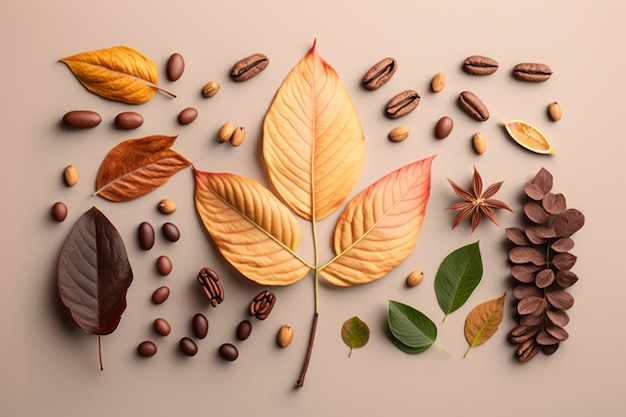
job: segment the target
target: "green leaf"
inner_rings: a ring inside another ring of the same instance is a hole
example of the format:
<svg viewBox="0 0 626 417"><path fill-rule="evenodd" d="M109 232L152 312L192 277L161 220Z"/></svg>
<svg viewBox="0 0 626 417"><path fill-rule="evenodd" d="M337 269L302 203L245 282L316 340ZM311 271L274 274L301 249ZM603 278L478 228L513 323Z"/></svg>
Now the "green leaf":
<svg viewBox="0 0 626 417"><path fill-rule="evenodd" d="M397 347L405 352L414 354L423 352L427 349L435 342L437 335L437 329L435 324L429 318L419 311L409 306L389 299L388 320L389 329L392 335L392 341Z"/></svg>
<svg viewBox="0 0 626 417"><path fill-rule="evenodd" d="M350 349L349 357L351 356L352 350L356 348L360 348L366 345L369 341L370 331L366 323L364 322L356 316L344 321L341 331L342 338L344 342Z"/></svg>
<svg viewBox="0 0 626 417"><path fill-rule="evenodd" d="M448 255L442 262L436 274L434 283L436 296L440 307L446 316L461 307L469 298L481 280L483 272L483 266L478 242L459 248Z"/></svg>

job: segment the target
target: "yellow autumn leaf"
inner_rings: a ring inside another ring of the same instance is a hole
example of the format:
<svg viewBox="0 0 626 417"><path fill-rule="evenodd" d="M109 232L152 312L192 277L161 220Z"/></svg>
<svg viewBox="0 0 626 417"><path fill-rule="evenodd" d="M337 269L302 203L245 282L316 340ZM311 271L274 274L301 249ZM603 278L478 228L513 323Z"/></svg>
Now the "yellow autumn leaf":
<svg viewBox="0 0 626 417"><path fill-rule="evenodd" d="M481 345L490 339L496 332L503 319L505 304L506 292L501 297L481 303L472 309L466 318L464 331L466 340L470 344L464 355L465 357L469 353L470 349Z"/></svg>
<svg viewBox="0 0 626 417"><path fill-rule="evenodd" d="M339 218L335 229L334 238L335 258L319 269L325 279L334 285L345 286L369 282L381 278L398 265L412 252L416 245L423 221L430 192L431 167L434 156L414 162L388 174L358 194L349 202Z"/></svg>
<svg viewBox="0 0 626 417"><path fill-rule="evenodd" d="M351 192L358 180L365 160L365 141L357 111L337 73L318 53L314 43L308 54L295 66L282 83L265 117L263 128L263 153L270 180L278 195L302 218L313 221L323 219L338 209Z"/></svg>
<svg viewBox="0 0 626 417"><path fill-rule="evenodd" d="M153 61L138 51L127 46L117 46L113 47L81 53L59 60L65 63L83 86L88 90L104 98L131 104L142 104L151 99L159 89L158 84L158 68Z"/></svg>
<svg viewBox="0 0 626 417"><path fill-rule="evenodd" d="M294 253L299 243L301 231L295 217L272 193L253 179L227 173L212 173L200 171L194 168L196 209L205 227L222 255L240 272L249 279L263 285L288 285L304 277L312 268Z"/></svg>

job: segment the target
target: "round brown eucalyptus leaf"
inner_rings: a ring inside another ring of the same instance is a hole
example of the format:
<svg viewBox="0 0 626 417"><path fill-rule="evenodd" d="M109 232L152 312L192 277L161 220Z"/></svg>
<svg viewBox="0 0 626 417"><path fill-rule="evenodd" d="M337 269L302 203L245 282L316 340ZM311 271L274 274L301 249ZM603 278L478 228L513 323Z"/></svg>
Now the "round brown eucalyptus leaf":
<svg viewBox="0 0 626 417"><path fill-rule="evenodd" d="M564 341L568 339L569 335L567 331L563 328L563 327L555 325L549 324L544 327L548 334L549 334L557 340L560 341Z"/></svg>
<svg viewBox="0 0 626 417"><path fill-rule="evenodd" d="M537 287L541 288L545 288L551 285L555 280L555 274L553 270L549 268L547 268L537 273L535 281Z"/></svg>
<svg viewBox="0 0 626 417"><path fill-rule="evenodd" d="M571 269L575 265L577 258L576 256L566 252L567 253L560 253L554 256L552 263L557 269L565 271Z"/></svg>
<svg viewBox="0 0 626 417"><path fill-rule="evenodd" d="M524 264L522 265L516 265L512 267L511 272L513 277L519 281L525 283L533 283L536 274L540 267L530 264Z"/></svg>
<svg viewBox="0 0 626 417"><path fill-rule="evenodd" d="M541 294L541 290L536 287L537 286L531 285L518 285L513 288L512 293L513 297L517 299L517 300L521 300L528 297L534 296L539 297Z"/></svg>
<svg viewBox="0 0 626 417"><path fill-rule="evenodd" d="M546 297L549 303L555 308L561 310L566 310L572 307L574 303L574 299L573 296L565 291L559 290L554 291L550 291L546 293Z"/></svg>
<svg viewBox="0 0 626 417"><path fill-rule="evenodd" d="M549 334L546 329L543 329L537 334L536 339L537 343L541 345L551 345L555 344L559 342L559 339L556 338Z"/></svg>
<svg viewBox="0 0 626 417"><path fill-rule="evenodd" d="M545 313L548 319L553 325L561 327L565 327L569 322L569 318L568 314L564 311L560 310L549 310Z"/></svg>
<svg viewBox="0 0 626 417"><path fill-rule="evenodd" d="M544 311L545 307L545 299L541 297L537 296L530 296L524 298L520 300L517 306L518 314L525 315L529 314L534 315L539 315Z"/></svg>
<svg viewBox="0 0 626 417"><path fill-rule="evenodd" d="M534 200L539 201L543 198L545 194L541 187L535 184L530 183L526 183L524 187L524 191L526 195L530 198Z"/></svg>
<svg viewBox="0 0 626 417"><path fill-rule="evenodd" d="M563 288L568 288L575 284L578 280L577 274L571 271L562 270L557 272L556 276L556 280L557 284Z"/></svg>
<svg viewBox="0 0 626 417"><path fill-rule="evenodd" d="M534 185L538 186L542 190L544 194L548 193L552 189L553 183L553 177L551 173L542 167L536 175L531 182Z"/></svg>
<svg viewBox="0 0 626 417"><path fill-rule="evenodd" d="M543 207L539 204L535 202L528 202L524 204L524 212L528 219L535 223L540 224L544 224L549 220L549 215Z"/></svg>
<svg viewBox="0 0 626 417"><path fill-rule="evenodd" d="M516 245L523 246L529 246L531 243L526 236L523 230L519 228L512 227L507 229L506 227L505 232L508 239L510 241Z"/></svg>
<svg viewBox="0 0 626 417"><path fill-rule="evenodd" d="M556 194L551 193L547 193L544 197L542 204L544 209L551 214L560 214L565 211L567 207L566 204L566 200L563 194L560 193Z"/></svg>
<svg viewBox="0 0 626 417"><path fill-rule="evenodd" d="M556 233L556 237L569 237L575 233L583 227L585 220L584 216L579 210L575 209L568 209L563 212L554 220L553 227Z"/></svg>
<svg viewBox="0 0 626 417"><path fill-rule="evenodd" d="M531 263L538 266L546 265L546 261L542 255L538 250L531 247L521 246L513 248L509 251L509 257L510 261L516 264L520 264Z"/></svg>
<svg viewBox="0 0 626 417"><path fill-rule="evenodd" d="M525 229L525 233L529 240L535 245L540 245L546 243L547 239L554 237L555 233L553 230L542 226L531 226Z"/></svg>
<svg viewBox="0 0 626 417"><path fill-rule="evenodd" d="M574 240L569 237L565 237L559 239L555 241L551 244L551 248L555 251L561 253L567 252L571 250L574 246Z"/></svg>
<svg viewBox="0 0 626 417"><path fill-rule="evenodd" d="M522 326L526 326L531 327L541 325L543 324L543 317L540 315L525 315L520 318L520 325Z"/></svg>
<svg viewBox="0 0 626 417"><path fill-rule="evenodd" d="M547 355L551 355L554 353L558 350L559 345L558 343L550 345L542 346L542 352Z"/></svg>

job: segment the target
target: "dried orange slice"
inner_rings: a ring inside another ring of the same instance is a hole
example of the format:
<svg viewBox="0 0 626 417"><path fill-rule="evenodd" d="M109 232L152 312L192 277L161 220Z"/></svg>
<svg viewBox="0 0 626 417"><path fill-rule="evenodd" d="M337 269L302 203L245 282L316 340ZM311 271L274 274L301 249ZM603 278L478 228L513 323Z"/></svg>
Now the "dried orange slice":
<svg viewBox="0 0 626 417"><path fill-rule="evenodd" d="M555 150L546 137L541 131L531 124L522 120L502 120L508 134L521 146L533 152L541 154L554 154Z"/></svg>

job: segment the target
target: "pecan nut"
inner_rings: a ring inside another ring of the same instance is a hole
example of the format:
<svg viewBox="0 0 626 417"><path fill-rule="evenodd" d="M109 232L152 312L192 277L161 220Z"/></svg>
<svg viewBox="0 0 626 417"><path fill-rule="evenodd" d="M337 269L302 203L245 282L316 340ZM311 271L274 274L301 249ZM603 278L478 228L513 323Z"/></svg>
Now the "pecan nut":
<svg viewBox="0 0 626 417"><path fill-rule="evenodd" d="M266 290L259 293L251 302L249 306L249 314L255 317L260 320L265 320L269 315L276 301L276 296Z"/></svg>
<svg viewBox="0 0 626 417"><path fill-rule="evenodd" d="M203 267L198 274L197 279L209 301L214 308L224 300L224 290L222 286L219 282L219 277L215 271L208 267Z"/></svg>

